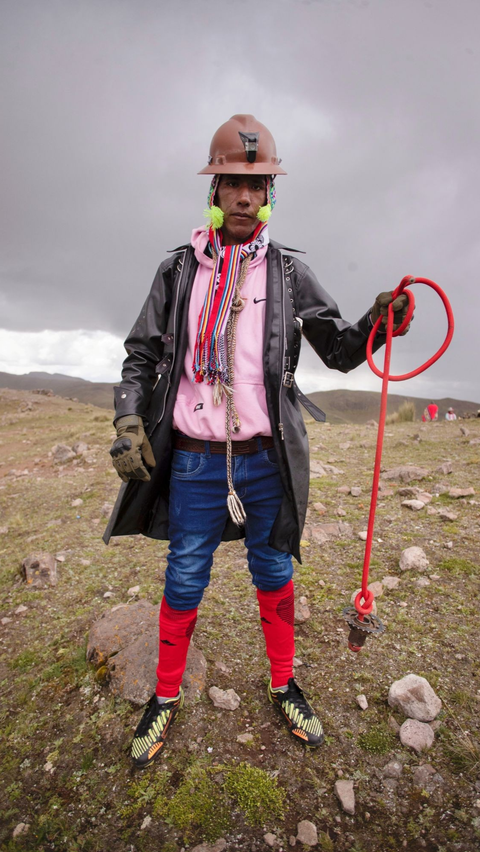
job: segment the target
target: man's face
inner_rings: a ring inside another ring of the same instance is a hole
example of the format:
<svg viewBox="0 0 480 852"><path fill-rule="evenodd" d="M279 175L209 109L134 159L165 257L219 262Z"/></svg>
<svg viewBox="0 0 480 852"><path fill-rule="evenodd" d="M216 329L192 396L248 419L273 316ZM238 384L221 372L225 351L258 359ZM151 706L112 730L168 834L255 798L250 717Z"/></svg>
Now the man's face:
<svg viewBox="0 0 480 852"><path fill-rule="evenodd" d="M220 207L224 214L224 222L222 229L225 245L234 245L244 243L252 233L258 223L257 217L258 209L266 203L266 180L264 175L245 175L222 175L217 189L215 203Z"/></svg>

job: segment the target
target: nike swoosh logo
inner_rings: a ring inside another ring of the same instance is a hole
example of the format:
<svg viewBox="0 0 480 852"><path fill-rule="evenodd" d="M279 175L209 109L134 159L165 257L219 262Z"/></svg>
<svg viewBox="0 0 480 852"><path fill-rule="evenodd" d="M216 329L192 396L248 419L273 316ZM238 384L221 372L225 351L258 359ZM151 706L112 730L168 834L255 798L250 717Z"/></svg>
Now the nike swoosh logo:
<svg viewBox="0 0 480 852"><path fill-rule="evenodd" d="M253 299L255 300L253 300L255 304L260 303L258 302L266 301L266 298L259 299L255 298Z"/></svg>

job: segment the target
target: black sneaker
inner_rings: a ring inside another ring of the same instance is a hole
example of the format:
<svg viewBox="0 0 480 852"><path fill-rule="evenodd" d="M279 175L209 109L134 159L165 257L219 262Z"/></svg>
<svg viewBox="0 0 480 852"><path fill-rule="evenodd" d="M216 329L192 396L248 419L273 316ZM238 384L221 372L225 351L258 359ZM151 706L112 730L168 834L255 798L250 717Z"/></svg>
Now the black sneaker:
<svg viewBox="0 0 480 852"><path fill-rule="evenodd" d="M157 696L153 695L146 707L142 718L136 730L132 744L131 753L134 764L137 768L142 769L150 765L159 754L164 744L167 733L179 709L184 705L184 694L181 686L179 695L161 704L157 701Z"/></svg>
<svg viewBox="0 0 480 852"><path fill-rule="evenodd" d="M324 739L322 723L305 697L303 692L292 677L288 682L288 689L284 692L271 690L271 680L268 689L268 698L280 711L292 735L304 742L307 746L314 747L321 745Z"/></svg>

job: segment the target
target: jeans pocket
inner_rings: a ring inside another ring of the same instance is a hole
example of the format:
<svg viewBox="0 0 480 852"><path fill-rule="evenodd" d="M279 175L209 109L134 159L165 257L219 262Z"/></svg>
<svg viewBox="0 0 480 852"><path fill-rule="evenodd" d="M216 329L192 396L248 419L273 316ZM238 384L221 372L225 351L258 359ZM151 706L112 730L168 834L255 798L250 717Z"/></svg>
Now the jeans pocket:
<svg viewBox="0 0 480 852"><path fill-rule="evenodd" d="M181 450L174 450L172 457L171 470L172 476L181 479L191 478L201 473L205 465L206 459L205 455L200 453Z"/></svg>
<svg viewBox="0 0 480 852"><path fill-rule="evenodd" d="M271 467L278 469L279 465L278 462L278 456L276 451L273 447L263 451L265 460Z"/></svg>

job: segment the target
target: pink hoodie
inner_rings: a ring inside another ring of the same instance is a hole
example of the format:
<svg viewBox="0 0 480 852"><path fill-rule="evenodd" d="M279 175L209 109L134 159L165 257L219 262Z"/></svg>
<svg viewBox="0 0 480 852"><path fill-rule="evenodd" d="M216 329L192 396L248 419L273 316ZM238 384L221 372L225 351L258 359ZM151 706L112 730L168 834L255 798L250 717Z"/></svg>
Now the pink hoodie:
<svg viewBox="0 0 480 852"><path fill-rule="evenodd" d="M263 368L263 349L266 294L266 247L261 249L250 263L247 277L242 289L245 306L238 316L234 369L234 400L241 422L241 430L231 437L235 440L247 440L258 435L272 435L266 402ZM205 227L193 230L191 242L199 264L192 290L188 318L188 345L183 372L175 404L173 422L174 428L191 437L205 440L226 441L225 413L225 398L220 406L214 406L212 387L205 383L194 383L193 378L192 363L199 318L210 279L214 261L204 253L208 238Z"/></svg>

